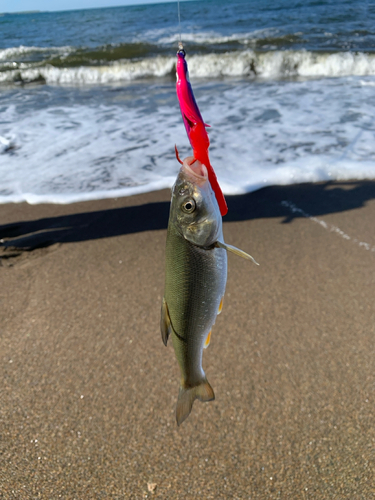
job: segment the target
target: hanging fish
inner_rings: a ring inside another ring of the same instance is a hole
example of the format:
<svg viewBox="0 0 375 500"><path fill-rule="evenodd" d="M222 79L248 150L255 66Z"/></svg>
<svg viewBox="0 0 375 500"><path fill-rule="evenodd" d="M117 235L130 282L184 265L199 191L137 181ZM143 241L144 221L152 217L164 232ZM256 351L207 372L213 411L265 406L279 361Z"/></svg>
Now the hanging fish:
<svg viewBox="0 0 375 500"><path fill-rule="evenodd" d="M216 175L209 159L208 150L210 144L208 135L206 129L209 125L205 124L195 99L189 79L188 67L185 58L186 53L181 44L177 54L176 73L177 79L176 90L185 127L189 140L193 149L194 158L202 163L207 167L208 177L216 197L220 210L222 216L226 215L228 208L224 196L218 183ZM177 159L181 162L178 156L177 147L176 152Z"/></svg>
<svg viewBox="0 0 375 500"><path fill-rule="evenodd" d="M216 197L210 185L208 170L204 164L192 157L188 157L184 160L173 188L167 234L165 290L161 309L161 332L163 341L166 346L168 338L172 336L172 342L181 372L181 381L176 410L176 417L178 426L189 416L195 399L209 401L215 398L214 392L206 377L202 364L203 349L210 343L211 331L217 316L221 312L227 277L227 250L256 263L252 257L241 250L224 243L222 227L222 219Z"/></svg>

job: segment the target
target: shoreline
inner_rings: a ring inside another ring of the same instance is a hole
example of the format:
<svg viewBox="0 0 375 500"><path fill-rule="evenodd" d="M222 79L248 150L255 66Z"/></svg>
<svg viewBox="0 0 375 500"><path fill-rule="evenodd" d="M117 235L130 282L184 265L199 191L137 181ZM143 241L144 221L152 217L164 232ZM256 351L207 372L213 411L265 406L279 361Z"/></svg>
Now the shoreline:
<svg viewBox="0 0 375 500"><path fill-rule="evenodd" d="M157 193L172 190L175 178L169 183L162 181L151 183L152 188L143 192L143 186L126 190L98 191L93 198L89 192L80 195L76 194L69 194L58 196L51 202L53 195L42 195L28 194L25 199L7 201L4 197L0 197L0 207L8 205L20 205L25 204L29 206L50 205L62 206L101 202L108 200L115 200L131 198L153 196L153 193ZM311 185L326 185L331 184L344 185L360 183L367 183L371 184L375 182L375 174L372 178L368 177L338 179L306 180L296 181L291 184L280 182L271 183L267 181L261 182L251 186L250 190L243 192L232 187L227 188L232 192L229 194L222 189L225 197L234 198L246 196L265 189L288 189L288 187ZM178 172L176 171L176 178Z"/></svg>
<svg viewBox="0 0 375 500"><path fill-rule="evenodd" d="M3 495L77 498L225 498L371 498L374 478L375 336L374 286L375 282L375 181L354 181L268 187L245 195L227 197L229 211L224 220L224 240L250 253L260 264L259 268L229 255L228 282L223 311L214 328L210 347L204 352L203 365L217 398L211 403L196 402L188 419L177 429L174 415L179 383L178 366L171 346L164 348L159 331L160 307L164 284L164 249L171 191L165 190L128 197L60 205L3 204L0 208L0 280L1 332L0 341L2 386L0 416L4 462L0 488Z"/></svg>
<svg viewBox="0 0 375 500"><path fill-rule="evenodd" d="M0 259L6 259L8 250L15 249L29 251L50 246L56 244L105 238L146 231L166 229L169 215L170 189L164 189L120 198L93 200L63 205L57 204L45 204L31 205L25 202L5 204L1 206L0 244ZM344 239L353 241L366 250L374 251L375 243L371 242L371 238L359 239L346 233L343 229L319 218L323 215L361 208L374 197L375 181L357 181L308 183L284 186L269 186L253 192L234 196L226 196L230 212L223 218L224 227L229 222L249 221L260 218L283 217L286 224L297 218L305 218L320 225L327 230L335 232Z"/></svg>

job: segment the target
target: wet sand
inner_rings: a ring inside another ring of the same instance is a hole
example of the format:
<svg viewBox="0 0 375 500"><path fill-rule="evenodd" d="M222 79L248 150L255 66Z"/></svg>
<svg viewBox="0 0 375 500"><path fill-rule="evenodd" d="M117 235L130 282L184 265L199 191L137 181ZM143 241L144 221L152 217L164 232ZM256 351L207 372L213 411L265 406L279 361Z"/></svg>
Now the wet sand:
<svg viewBox="0 0 375 500"><path fill-rule="evenodd" d="M1 441L0 498L127 499L157 498L164 499L374 499L375 468L375 182L351 182L267 188L248 195L228 198L229 212L223 227L226 241L251 253L261 265L257 267L230 254L227 291L223 311L216 322L210 345L204 355L204 367L217 399L212 403L195 402L191 416L178 429L174 415L179 383L178 368L171 345L164 347L158 327L164 277L164 252L170 192L163 191L121 199L81 203L66 206L14 204L0 206L0 320L1 398L0 411Z"/></svg>

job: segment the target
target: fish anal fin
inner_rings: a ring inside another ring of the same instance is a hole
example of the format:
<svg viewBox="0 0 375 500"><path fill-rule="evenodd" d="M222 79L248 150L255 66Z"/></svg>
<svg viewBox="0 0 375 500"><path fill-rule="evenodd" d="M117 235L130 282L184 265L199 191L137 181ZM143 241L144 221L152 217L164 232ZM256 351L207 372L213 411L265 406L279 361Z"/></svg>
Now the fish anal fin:
<svg viewBox="0 0 375 500"><path fill-rule="evenodd" d="M211 386L208 382L206 378L204 378L201 383L195 386L191 387L185 387L181 386L179 392L176 410L176 415L177 425L181 425L182 422L190 415L194 401L198 399L203 402L211 401L215 399L215 395L213 390Z"/></svg>
<svg viewBox="0 0 375 500"><path fill-rule="evenodd" d="M205 341L204 348L207 348L208 347L210 343L212 330L209 331L211 332L209 332Z"/></svg>
<svg viewBox="0 0 375 500"><path fill-rule="evenodd" d="M221 299L218 311L218 313L219 315L222 311L223 305L224 295Z"/></svg>
<svg viewBox="0 0 375 500"><path fill-rule="evenodd" d="M224 243L218 241L217 243L216 241L216 247L222 248L233 253L238 256L251 261L257 265L259 265L259 264L253 257L242 250L238 248L228 244Z"/></svg>
<svg viewBox="0 0 375 500"><path fill-rule="evenodd" d="M160 326L162 339L165 346L167 346L167 342L171 331L172 331L172 326L170 318L167 304L164 297L163 298L161 311L161 315Z"/></svg>

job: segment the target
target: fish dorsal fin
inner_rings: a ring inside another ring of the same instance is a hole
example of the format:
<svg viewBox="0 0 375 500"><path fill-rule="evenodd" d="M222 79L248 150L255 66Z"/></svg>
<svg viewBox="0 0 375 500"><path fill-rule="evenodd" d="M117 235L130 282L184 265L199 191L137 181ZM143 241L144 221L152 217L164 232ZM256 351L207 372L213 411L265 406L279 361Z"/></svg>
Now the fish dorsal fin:
<svg viewBox="0 0 375 500"><path fill-rule="evenodd" d="M167 346L167 342L170 334L172 330L172 326L170 318L167 304L164 297L163 297L161 313L161 317L160 326L162 338L164 345Z"/></svg>
<svg viewBox="0 0 375 500"><path fill-rule="evenodd" d="M238 248L228 244L217 241L216 244L217 247L222 248L233 253L238 256L251 261L257 265L259 265L253 257L242 250L238 249Z"/></svg>
<svg viewBox="0 0 375 500"><path fill-rule="evenodd" d="M211 337L212 330L211 329L207 336L204 346L204 348L207 348L209 346Z"/></svg>

